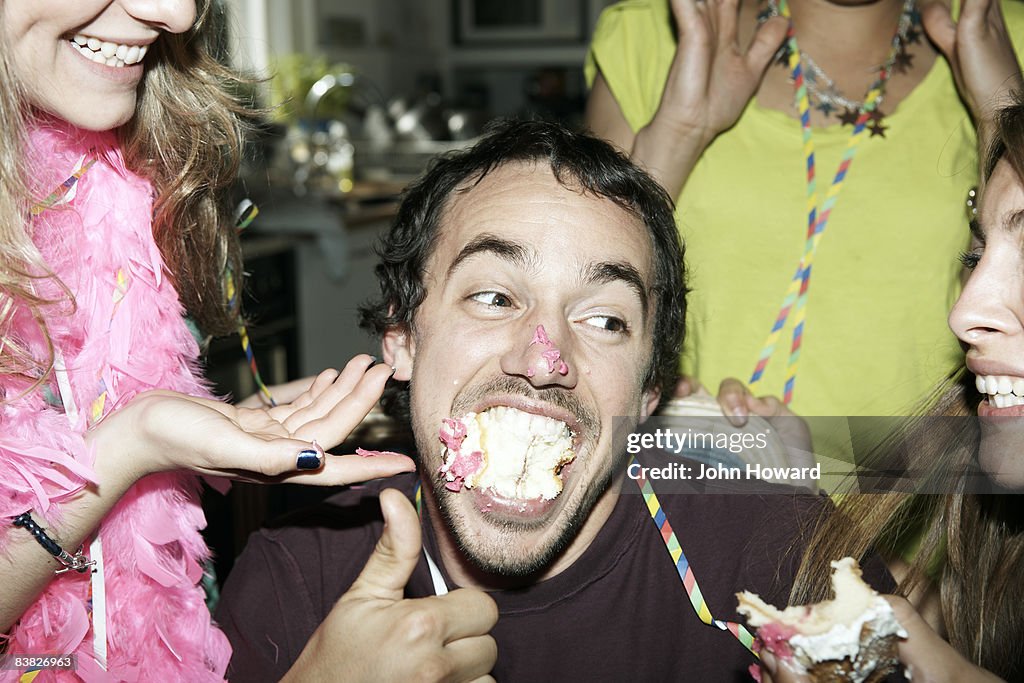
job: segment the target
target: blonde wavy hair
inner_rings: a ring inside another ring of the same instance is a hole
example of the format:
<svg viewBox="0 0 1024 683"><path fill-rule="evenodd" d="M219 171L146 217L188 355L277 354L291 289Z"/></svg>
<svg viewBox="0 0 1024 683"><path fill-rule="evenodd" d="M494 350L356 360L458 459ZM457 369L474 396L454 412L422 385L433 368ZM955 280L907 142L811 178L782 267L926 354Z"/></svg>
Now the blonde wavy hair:
<svg viewBox="0 0 1024 683"><path fill-rule="evenodd" d="M198 0L195 26L183 34L163 34L150 49L133 119L117 131L127 166L152 182L156 198L152 230L170 277L186 310L207 335L229 334L237 325L238 311L230 309L223 294L226 268L233 274L236 291L241 291L241 253L233 222L229 193L240 167L245 132L255 117L254 109L238 95L251 83L215 59L218 36L214 0ZM46 334L43 307L75 302L68 289L66 302L46 301L35 295L32 280L41 277L53 278L31 238L26 218L33 200L23 180L28 172L23 163L26 135L34 115L30 99L16 75L10 56L0 40L0 182L0 374L19 374L43 381L52 367L52 346L49 359L32 358L11 332L11 322L16 308L26 307Z"/></svg>

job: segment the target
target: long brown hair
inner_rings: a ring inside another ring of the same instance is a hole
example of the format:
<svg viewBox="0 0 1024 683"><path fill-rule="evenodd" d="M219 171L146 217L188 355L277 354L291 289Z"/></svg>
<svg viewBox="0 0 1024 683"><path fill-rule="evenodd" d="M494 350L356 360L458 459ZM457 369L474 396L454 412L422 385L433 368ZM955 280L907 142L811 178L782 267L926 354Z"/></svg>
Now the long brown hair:
<svg viewBox="0 0 1024 683"><path fill-rule="evenodd" d="M223 279L226 267L233 275L237 291L241 291L241 252L233 224L228 192L238 173L246 124L254 116L252 108L238 96L249 82L215 59L217 23L211 13L222 10L210 0L199 0L196 24L184 34L163 34L150 50L134 117L117 131L128 168L152 181L156 198L153 219L153 234L185 309L205 333L214 335L232 332L237 320L237 310L229 310L224 297ZM33 294L32 278L48 271L29 236L25 218L31 200L24 183L25 132L34 117L28 98L12 67L12 61L0 45L0 197L0 374L47 375L52 359L31 359L9 331L14 307L26 306L46 333L41 309L56 302L42 301Z"/></svg>
<svg viewBox="0 0 1024 683"><path fill-rule="evenodd" d="M964 369L937 391L927 410L930 415L961 419L909 420L878 449L875 460L889 462L894 453L903 458L907 471L927 473L921 481L922 491L940 485L948 492L940 496L908 492L876 494L847 494L834 512L821 520L804 555L790 601L795 605L826 599L829 588L829 561L849 555L862 560L871 550L892 551L923 531L919 548L897 592L905 596L930 587L937 590L949 642L971 662L1008 680L1024 680L1024 542L1024 495L1005 493L980 494L969 491L967 481L976 473L980 431L974 418L977 406L969 397L978 395L969 384L970 377ZM1024 185L1024 101L1018 98L997 116L995 137L983 164L983 175L987 180L998 162L1005 159Z"/></svg>

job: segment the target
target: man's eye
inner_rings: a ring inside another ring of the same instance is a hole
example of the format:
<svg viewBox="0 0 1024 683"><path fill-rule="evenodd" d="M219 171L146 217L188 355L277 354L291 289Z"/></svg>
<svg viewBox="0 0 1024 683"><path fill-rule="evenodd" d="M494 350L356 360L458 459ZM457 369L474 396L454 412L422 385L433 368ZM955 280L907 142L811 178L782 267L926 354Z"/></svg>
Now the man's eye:
<svg viewBox="0 0 1024 683"><path fill-rule="evenodd" d="M616 317L601 315L597 315L586 318L583 322L587 324L610 332L621 333L628 333L628 325L622 320Z"/></svg>
<svg viewBox="0 0 1024 683"><path fill-rule="evenodd" d="M474 294L469 297L470 299L492 307L510 307L512 303L511 299L507 296L498 292L488 291Z"/></svg>

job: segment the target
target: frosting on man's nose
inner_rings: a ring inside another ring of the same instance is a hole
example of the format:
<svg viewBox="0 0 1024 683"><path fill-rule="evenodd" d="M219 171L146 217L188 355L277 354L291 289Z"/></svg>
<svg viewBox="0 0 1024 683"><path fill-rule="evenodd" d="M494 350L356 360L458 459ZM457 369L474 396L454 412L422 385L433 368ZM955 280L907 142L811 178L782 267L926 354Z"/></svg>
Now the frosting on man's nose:
<svg viewBox="0 0 1024 683"><path fill-rule="evenodd" d="M557 370L559 374L565 376L569 371L569 367L561 357L561 352L550 339L541 323L536 329L533 338L530 343L531 346L538 344L546 348L540 355L547 362L549 375ZM529 377L535 376L532 367L526 372Z"/></svg>

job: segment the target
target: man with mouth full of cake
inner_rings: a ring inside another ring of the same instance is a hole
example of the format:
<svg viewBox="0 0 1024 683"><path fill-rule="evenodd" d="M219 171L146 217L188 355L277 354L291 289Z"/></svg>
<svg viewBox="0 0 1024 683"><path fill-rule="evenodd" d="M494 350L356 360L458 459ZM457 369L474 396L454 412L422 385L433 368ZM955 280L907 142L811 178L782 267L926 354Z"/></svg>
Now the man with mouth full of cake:
<svg viewBox="0 0 1024 683"><path fill-rule="evenodd" d="M681 254L670 199L649 177L601 140L536 121L500 126L474 148L442 160L409 189L380 254L381 302L364 310L364 322L382 335L385 362L393 365L401 388L389 408L411 415L420 473L338 493L321 506L253 536L226 585L217 617L235 648L229 675L238 680L503 680L741 680L755 658L731 632L701 622L644 498L623 487L627 434L656 407L662 387L673 386L683 326L685 290ZM717 620L737 621L734 593L747 588L785 603L800 551L799 529L822 508L814 495L719 495L664 495L661 501L698 582L706 607Z"/></svg>

